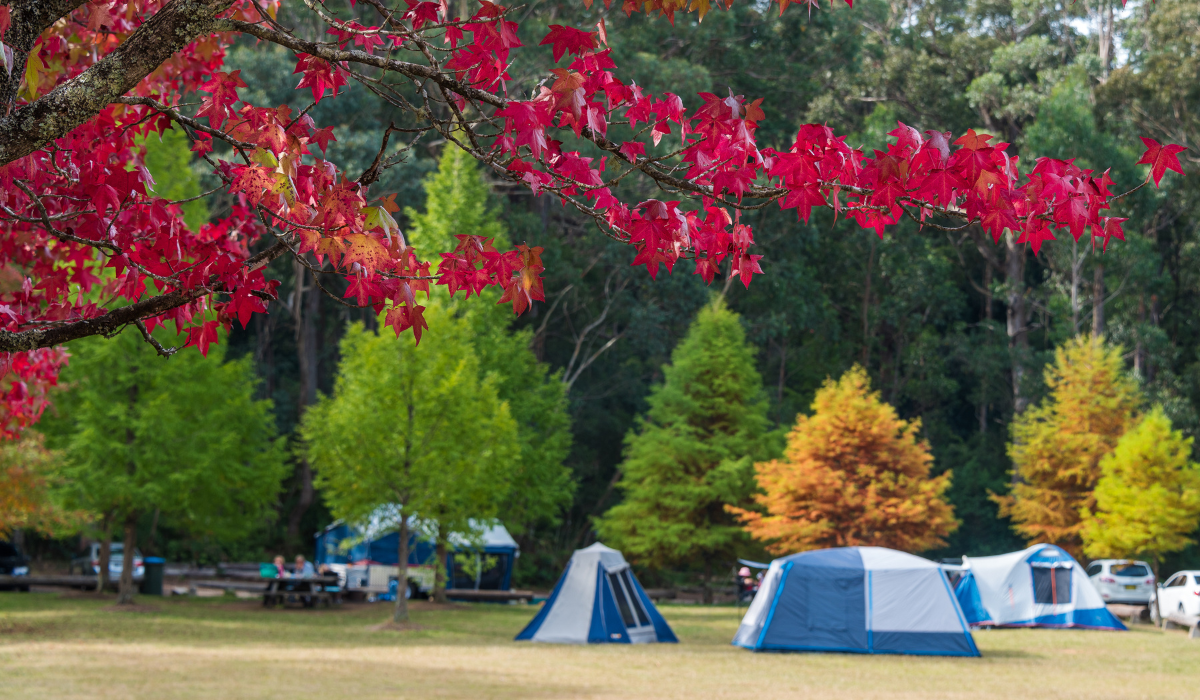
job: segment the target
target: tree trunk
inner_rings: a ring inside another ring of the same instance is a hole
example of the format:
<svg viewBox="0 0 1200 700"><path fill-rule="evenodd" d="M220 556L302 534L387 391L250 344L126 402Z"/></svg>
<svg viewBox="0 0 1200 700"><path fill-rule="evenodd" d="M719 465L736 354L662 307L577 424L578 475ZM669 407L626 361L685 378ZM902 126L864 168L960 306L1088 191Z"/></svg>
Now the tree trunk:
<svg viewBox="0 0 1200 700"><path fill-rule="evenodd" d="M399 532L398 557L398 572L396 597L393 615L393 622L399 623L409 621L409 615L406 594L408 584L409 530L407 524L407 514L402 511Z"/></svg>
<svg viewBox="0 0 1200 700"><path fill-rule="evenodd" d="M160 508L156 507L153 513L151 523L144 553L149 556L156 556L158 552L156 545L156 534L157 526L160 515Z"/></svg>
<svg viewBox="0 0 1200 700"><path fill-rule="evenodd" d="M1080 325L1079 314L1081 307L1079 296L1079 291L1081 284L1080 272L1081 272L1082 259L1079 255L1078 248L1078 241L1073 241L1072 245L1070 299L1072 324L1072 335L1079 335Z"/></svg>
<svg viewBox="0 0 1200 700"><path fill-rule="evenodd" d="M134 600L134 552L136 545L136 530L137 516L132 514L126 517L124 526L123 566L119 583L117 605L133 604Z"/></svg>
<svg viewBox="0 0 1200 700"><path fill-rule="evenodd" d="M863 340L862 357L862 364L865 370L869 364L870 341L869 307L871 292L871 276L876 243L876 237L872 236L869 256L866 268L862 309Z"/></svg>
<svg viewBox="0 0 1200 700"><path fill-rule="evenodd" d="M993 268L989 261L985 259L983 275L984 303L984 319L990 322L993 317L993 296L992 292L993 274Z"/></svg>
<svg viewBox="0 0 1200 700"><path fill-rule="evenodd" d="M1029 403L1029 397L1025 394L1023 385L1026 371L1026 362L1029 354L1028 327L1029 310L1026 303L1024 279L1027 249L1016 243L1014 233L1010 232L1006 236L1006 252L1005 269L1007 300L1006 328L1009 339L1014 418L1025 411ZM1021 478L1018 470L1014 468L1012 472L1012 484L1018 484Z"/></svg>
<svg viewBox="0 0 1200 700"><path fill-rule="evenodd" d="M1161 305L1158 295L1151 295L1150 314L1150 322L1152 326L1158 327L1161 320ZM1149 382L1155 380L1155 368L1148 355L1145 368L1146 374L1146 381Z"/></svg>
<svg viewBox="0 0 1200 700"><path fill-rule="evenodd" d="M1138 313L1138 319L1139 323L1134 354L1134 373L1140 380L1145 380L1146 368L1145 346L1143 340L1146 318L1146 311L1145 294L1139 296Z"/></svg>
<svg viewBox="0 0 1200 700"><path fill-rule="evenodd" d="M707 605L713 604L713 592L711 586L711 561L706 558L704 565L704 570L702 582L702 602Z"/></svg>
<svg viewBox="0 0 1200 700"><path fill-rule="evenodd" d="M1102 264L1097 263L1094 270L1093 293L1093 321L1092 334L1094 338L1099 338L1103 336L1105 324L1105 300L1104 269Z"/></svg>
<svg viewBox="0 0 1200 700"><path fill-rule="evenodd" d="M97 577L97 584L96 593L103 593L109 582L109 569L111 554L111 530L106 522L103 537L100 548L99 563L99 571Z"/></svg>
<svg viewBox="0 0 1200 700"><path fill-rule="evenodd" d="M448 553L446 540L439 525L439 531L436 544L436 564L433 597L435 603L447 603L448 601L446 594L447 565Z"/></svg>
<svg viewBox="0 0 1200 700"><path fill-rule="evenodd" d="M1029 310L1026 303L1025 294L1024 276L1027 252L1024 247L1016 243L1011 231L1006 237L1006 258L1007 314L1006 323L1012 359L1012 373L1014 414L1020 415L1027 408L1029 401L1023 390L1023 382L1025 374L1025 363L1028 353L1028 322Z"/></svg>
<svg viewBox="0 0 1200 700"><path fill-rule="evenodd" d="M302 417L307 407L315 403L317 388L317 328L320 310L320 291L313 285L306 287L304 283L309 271L297 260L293 262L294 271L293 314L300 379L300 393L298 399L298 419ZM301 456L298 463L297 479L299 484L299 497L289 516L286 537L288 543L296 543L300 538L300 521L314 501L313 476L311 466L305 457Z"/></svg>

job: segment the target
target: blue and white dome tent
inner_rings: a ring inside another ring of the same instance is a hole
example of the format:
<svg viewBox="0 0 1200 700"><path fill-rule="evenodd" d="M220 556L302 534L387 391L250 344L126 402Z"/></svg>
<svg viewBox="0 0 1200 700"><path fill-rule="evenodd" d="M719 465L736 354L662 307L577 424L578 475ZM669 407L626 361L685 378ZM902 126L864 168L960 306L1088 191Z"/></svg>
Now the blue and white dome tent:
<svg viewBox="0 0 1200 700"><path fill-rule="evenodd" d="M576 550L550 596L536 616L515 639L529 641L560 643L621 643L678 642L677 638L642 588L621 553L600 543L596 543L584 549Z"/></svg>
<svg viewBox="0 0 1200 700"><path fill-rule="evenodd" d="M1125 626L1107 610L1105 603L1079 564L1067 553L1056 545L1039 544L1022 551L987 557L963 557L968 570L957 585L956 594L969 623L973 626L1019 626L1064 627L1110 630L1126 630Z"/></svg>
<svg viewBox="0 0 1200 700"><path fill-rule="evenodd" d="M851 547L807 551L772 561L761 585L733 640L733 644L757 651L833 651L859 653L980 656L963 614L942 569L935 563L910 554L880 547Z"/></svg>

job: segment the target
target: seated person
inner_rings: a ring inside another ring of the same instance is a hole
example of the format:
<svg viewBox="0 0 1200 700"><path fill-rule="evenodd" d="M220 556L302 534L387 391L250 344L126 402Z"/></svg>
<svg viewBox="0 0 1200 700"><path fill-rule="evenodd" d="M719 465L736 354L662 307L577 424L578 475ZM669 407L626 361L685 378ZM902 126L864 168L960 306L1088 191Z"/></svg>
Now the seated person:
<svg viewBox="0 0 1200 700"><path fill-rule="evenodd" d="M295 563L293 571L293 578L313 578L316 574L315 570L311 563L306 561L304 555L297 555L295 559Z"/></svg>
<svg viewBox="0 0 1200 700"><path fill-rule="evenodd" d="M285 558L281 555L274 556L274 564L276 571L275 578L283 578L287 576L287 573L285 565Z"/></svg>

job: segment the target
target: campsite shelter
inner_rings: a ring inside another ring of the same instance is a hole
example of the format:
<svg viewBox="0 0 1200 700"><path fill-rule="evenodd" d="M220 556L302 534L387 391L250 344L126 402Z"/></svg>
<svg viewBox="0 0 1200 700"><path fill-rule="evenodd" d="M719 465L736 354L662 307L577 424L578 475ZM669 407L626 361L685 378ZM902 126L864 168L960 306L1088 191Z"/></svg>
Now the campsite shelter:
<svg viewBox="0 0 1200 700"><path fill-rule="evenodd" d="M447 589L510 590L514 563L519 554L519 546L502 523L481 529L482 552L464 537L452 533L450 537L452 548L447 557ZM377 514L358 528L338 520L316 535L316 551L314 559L316 564L357 564L394 566L398 564L399 533L396 519ZM422 533L420 523L410 518L409 565L415 567L432 563L435 559L435 543ZM491 567L478 565L481 557L487 557ZM347 549L341 546L345 539L355 543Z"/></svg>
<svg viewBox="0 0 1200 700"><path fill-rule="evenodd" d="M537 615L515 639L542 642L567 643L623 643L678 642L676 637L635 577L621 552L597 543L584 549L576 550L552 592Z"/></svg>
<svg viewBox="0 0 1200 700"><path fill-rule="evenodd" d="M733 644L757 651L831 651L867 653L980 656L967 624L942 569L936 563L902 552L880 547L850 547L807 551L772 561L760 587L733 640Z"/></svg>
<svg viewBox="0 0 1200 700"><path fill-rule="evenodd" d="M958 584L956 594L968 622L973 626L1012 626L1073 627L1095 629L1124 630L1125 626L1108 611L1103 600L1080 565L1067 553L1056 545L1038 544L1025 550L996 556L962 558L968 570Z"/></svg>

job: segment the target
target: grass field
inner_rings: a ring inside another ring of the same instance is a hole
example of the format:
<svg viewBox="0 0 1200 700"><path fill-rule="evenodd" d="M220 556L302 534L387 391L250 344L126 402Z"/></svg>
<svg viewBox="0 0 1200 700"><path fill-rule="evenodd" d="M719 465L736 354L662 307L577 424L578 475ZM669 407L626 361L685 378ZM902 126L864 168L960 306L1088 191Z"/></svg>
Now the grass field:
<svg viewBox="0 0 1200 700"><path fill-rule="evenodd" d="M332 610L265 610L255 602L232 599L168 599L144 603L136 612L113 610L111 596L0 593L0 698L296 698L607 698L1008 698L1199 698L1200 641L1189 641L1183 633L1139 627L1125 633L1054 630L992 630L974 634L983 659L815 654L756 654L728 645L739 620L734 607L662 606L662 610L680 638L680 645L613 645L578 647L516 643L511 638L536 612L531 606L463 605L441 608L425 603L414 605L413 622L422 628L397 631L376 629L390 613L386 605L348 605Z"/></svg>

